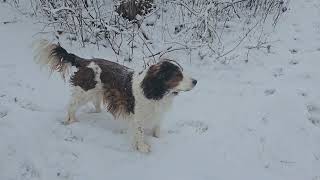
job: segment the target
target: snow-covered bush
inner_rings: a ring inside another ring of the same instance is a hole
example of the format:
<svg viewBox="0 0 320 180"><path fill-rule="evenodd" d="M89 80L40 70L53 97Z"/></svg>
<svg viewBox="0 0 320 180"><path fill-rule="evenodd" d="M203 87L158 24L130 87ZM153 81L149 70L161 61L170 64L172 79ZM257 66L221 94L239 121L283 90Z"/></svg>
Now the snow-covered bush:
<svg viewBox="0 0 320 180"><path fill-rule="evenodd" d="M287 2L283 0L122 0L31 0L36 15L44 18L43 22L46 28L53 30L59 35L56 36L65 35L70 40L79 42L84 46L89 43L91 43L108 48L112 48L116 55L128 55L128 60L134 59L136 54L143 54L144 58L151 58L156 60L155 56L161 56L167 53L179 50L183 50L189 53L197 52L201 60L208 56L218 58L224 57L236 49L242 43L254 33L257 46L266 43L263 32L265 25L272 26L276 25L282 13L286 11Z"/></svg>

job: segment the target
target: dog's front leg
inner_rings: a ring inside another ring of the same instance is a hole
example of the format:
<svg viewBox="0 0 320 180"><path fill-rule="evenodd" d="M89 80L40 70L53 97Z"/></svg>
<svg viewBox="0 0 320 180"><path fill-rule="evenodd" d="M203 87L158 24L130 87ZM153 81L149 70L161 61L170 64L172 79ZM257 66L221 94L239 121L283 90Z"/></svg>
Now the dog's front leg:
<svg viewBox="0 0 320 180"><path fill-rule="evenodd" d="M133 125L132 125L134 136L133 134L134 139L133 140L133 144L136 149L141 152L146 153L150 152L150 145L145 142L144 137L144 131L143 120L139 119L134 119L133 121Z"/></svg>
<svg viewBox="0 0 320 180"><path fill-rule="evenodd" d="M163 112L162 112L158 114L157 114L152 118L154 118L153 122L154 120L154 124L152 128L152 136L158 138L160 138L161 129L161 125L163 117Z"/></svg>
<svg viewBox="0 0 320 180"><path fill-rule="evenodd" d="M103 97L101 93L97 93L94 97L93 99L93 103L95 107L95 111L92 112L99 113L101 112L101 102Z"/></svg>

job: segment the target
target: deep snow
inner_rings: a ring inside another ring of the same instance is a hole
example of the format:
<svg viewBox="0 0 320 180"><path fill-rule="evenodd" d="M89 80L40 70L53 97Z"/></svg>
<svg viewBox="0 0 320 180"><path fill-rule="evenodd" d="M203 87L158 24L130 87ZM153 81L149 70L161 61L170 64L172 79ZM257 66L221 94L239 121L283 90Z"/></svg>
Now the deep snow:
<svg viewBox="0 0 320 180"><path fill-rule="evenodd" d="M99 114L92 114L85 112L92 108L89 104L78 113L80 122L68 126L62 125L69 96L68 86L55 73L51 78L32 61L31 46L34 36L42 27L29 18L24 17L5 4L0 2L0 180L43 180L64 179L73 180L104 179L163 179L206 180L219 179L223 180L240 179L279 180L320 180L320 60L320 2L316 0L291 1L289 9L280 22L272 38L277 41L272 45L271 53L251 52L248 64L241 61L224 65L216 63L199 64L181 60L186 70L198 79L199 83L193 91L182 94L177 98L172 109L165 118L161 139L147 137L153 149L150 154L145 155L132 150L123 122L116 121L106 112ZM115 60L111 51L91 49L81 49L68 45L66 48L83 56L95 56ZM14 22L4 24L5 20Z"/></svg>

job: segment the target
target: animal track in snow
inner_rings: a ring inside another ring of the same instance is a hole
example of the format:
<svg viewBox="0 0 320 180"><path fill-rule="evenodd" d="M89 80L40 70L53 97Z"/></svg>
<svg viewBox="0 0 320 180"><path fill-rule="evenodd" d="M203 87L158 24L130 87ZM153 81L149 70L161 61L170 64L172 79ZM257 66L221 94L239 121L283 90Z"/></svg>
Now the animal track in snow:
<svg viewBox="0 0 320 180"><path fill-rule="evenodd" d="M201 121L197 121L191 120L192 121L188 121L178 122L177 125L179 128L190 128L194 130L197 134L201 134L206 133L208 129L208 125Z"/></svg>
<svg viewBox="0 0 320 180"><path fill-rule="evenodd" d="M295 65L299 64L299 61L297 60L292 60L288 63L291 65Z"/></svg>
<svg viewBox="0 0 320 180"><path fill-rule="evenodd" d="M297 94L303 97L307 97L308 95L308 93L304 91L300 90L298 90Z"/></svg>
<svg viewBox="0 0 320 180"><path fill-rule="evenodd" d="M20 106L21 108L32 111L41 111L42 109L41 107L35 104L29 100L22 99L15 97L14 100L14 102Z"/></svg>
<svg viewBox="0 0 320 180"><path fill-rule="evenodd" d="M38 171L34 166L34 165L27 162L24 162L21 166L20 168L22 172L21 173L21 179L26 179L24 180L33 179L40 179L40 175Z"/></svg>
<svg viewBox="0 0 320 180"><path fill-rule="evenodd" d="M314 125L318 127L320 127L320 108L316 105L312 104L308 104L307 106L307 110L309 114L308 120Z"/></svg>
<svg viewBox="0 0 320 180"><path fill-rule="evenodd" d="M264 92L264 93L266 96L273 95L276 91L276 89L266 89Z"/></svg>
<svg viewBox="0 0 320 180"><path fill-rule="evenodd" d="M295 54L298 53L298 50L293 48L294 49L289 49L289 50L291 54Z"/></svg>
<svg viewBox="0 0 320 180"><path fill-rule="evenodd" d="M68 180L69 179L73 179L71 174L68 172L62 171L60 171L56 173L56 175L59 179L63 179Z"/></svg>
<svg viewBox="0 0 320 180"><path fill-rule="evenodd" d="M71 142L80 142L78 141L83 142L83 138L82 137L74 136L69 136L63 139L66 141Z"/></svg>
<svg viewBox="0 0 320 180"><path fill-rule="evenodd" d="M9 111L7 107L3 106L0 105L0 118L5 118L3 117L7 116Z"/></svg>
<svg viewBox="0 0 320 180"><path fill-rule="evenodd" d="M273 73L273 76L276 78L284 75L284 74L283 70L284 72L283 68L276 68Z"/></svg>

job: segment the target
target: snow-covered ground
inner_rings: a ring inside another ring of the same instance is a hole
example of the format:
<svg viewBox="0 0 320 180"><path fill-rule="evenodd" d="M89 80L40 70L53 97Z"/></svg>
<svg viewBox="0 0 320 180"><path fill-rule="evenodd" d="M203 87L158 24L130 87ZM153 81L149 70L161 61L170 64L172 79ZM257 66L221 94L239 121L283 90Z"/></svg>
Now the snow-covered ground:
<svg viewBox="0 0 320 180"><path fill-rule="evenodd" d="M45 180L64 179L69 180L132 179L221 180L245 179L274 180L320 180L320 18L320 2L316 0L291 1L289 9L281 20L272 38L277 41L272 45L271 52L267 54L256 52L250 54L249 62L238 61L225 65L215 63L202 65L185 61L184 66L200 82L193 91L180 95L176 100L174 106L165 119L161 139L147 137L153 148L151 154L142 154L132 150L123 122L116 121L106 112L99 114L86 114L89 105L77 114L81 122L67 126L60 124L64 120L69 94L68 87L56 74L49 78L47 73L41 70L32 60L31 46L35 33L40 31L41 25L34 24L32 19L25 18L5 4L0 3L0 180ZM98 56L115 60L111 52L88 49L76 49L71 46L66 48L84 56ZM3 23L9 21L14 23Z"/></svg>

